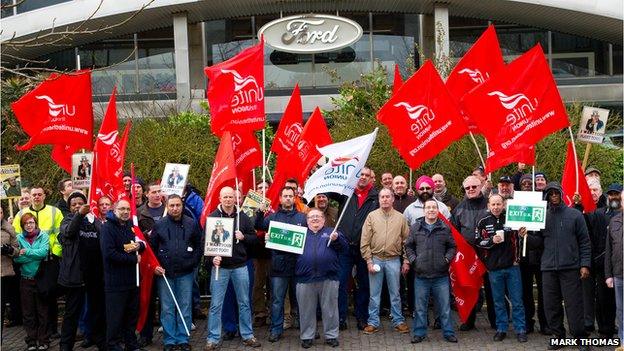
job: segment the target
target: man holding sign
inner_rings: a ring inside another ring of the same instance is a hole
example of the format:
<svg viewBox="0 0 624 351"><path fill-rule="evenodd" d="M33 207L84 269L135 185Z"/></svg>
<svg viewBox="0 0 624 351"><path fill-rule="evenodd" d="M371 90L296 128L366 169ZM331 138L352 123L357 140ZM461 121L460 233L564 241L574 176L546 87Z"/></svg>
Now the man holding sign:
<svg viewBox="0 0 624 351"><path fill-rule="evenodd" d="M208 334L205 350L214 350L218 348L221 337L222 321L221 317L224 299L229 281L232 280L238 304L241 337L245 346L254 347L262 346L253 335L249 294L249 274L246 264L248 257L247 249L256 243L257 238L251 221L244 213L240 214L238 209L235 205L235 193L232 187L223 187L219 194L220 203L215 211L211 213L208 217L229 218L234 219L234 239L231 257L209 256L206 262L211 262L215 266L212 270L210 288L212 296L209 313Z"/></svg>

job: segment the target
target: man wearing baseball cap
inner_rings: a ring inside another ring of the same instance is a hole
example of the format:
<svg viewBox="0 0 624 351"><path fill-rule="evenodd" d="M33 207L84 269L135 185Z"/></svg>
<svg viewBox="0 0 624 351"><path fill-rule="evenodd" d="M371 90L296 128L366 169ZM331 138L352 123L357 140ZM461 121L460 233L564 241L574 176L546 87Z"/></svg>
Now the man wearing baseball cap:
<svg viewBox="0 0 624 351"><path fill-rule="evenodd" d="M513 198L514 188L513 182L510 176L506 175L499 177L499 181L497 185L498 190L498 194L505 200Z"/></svg>

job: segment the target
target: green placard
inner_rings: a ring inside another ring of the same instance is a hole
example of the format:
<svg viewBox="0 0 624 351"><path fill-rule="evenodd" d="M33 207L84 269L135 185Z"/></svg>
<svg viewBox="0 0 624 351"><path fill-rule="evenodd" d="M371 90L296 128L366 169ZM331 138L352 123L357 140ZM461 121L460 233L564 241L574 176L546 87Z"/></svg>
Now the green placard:
<svg viewBox="0 0 624 351"><path fill-rule="evenodd" d="M539 230L545 228L546 212L546 202L542 201L531 203L523 203L518 200L507 200L506 219L506 224L513 229L518 229L521 227L525 227L530 230Z"/></svg>
<svg viewBox="0 0 624 351"><path fill-rule="evenodd" d="M307 231L306 227L271 221L267 235L267 240L266 247L272 249L290 252L300 254L302 253L305 245L305 240Z"/></svg>

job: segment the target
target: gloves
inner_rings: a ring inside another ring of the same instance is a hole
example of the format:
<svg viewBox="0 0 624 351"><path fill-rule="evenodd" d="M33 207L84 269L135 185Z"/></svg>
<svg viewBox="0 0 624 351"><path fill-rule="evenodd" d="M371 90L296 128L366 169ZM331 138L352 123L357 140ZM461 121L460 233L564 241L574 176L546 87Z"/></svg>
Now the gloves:
<svg viewBox="0 0 624 351"><path fill-rule="evenodd" d="M11 245L7 244L5 244L1 246L0 250L0 254L8 256L13 254L14 253L14 249Z"/></svg>

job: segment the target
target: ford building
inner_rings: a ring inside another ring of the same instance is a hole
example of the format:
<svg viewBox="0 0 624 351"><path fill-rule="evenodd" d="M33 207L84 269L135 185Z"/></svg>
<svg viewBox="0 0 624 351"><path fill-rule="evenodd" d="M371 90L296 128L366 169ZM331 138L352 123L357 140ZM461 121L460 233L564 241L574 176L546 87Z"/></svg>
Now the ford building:
<svg viewBox="0 0 624 351"><path fill-rule="evenodd" d="M114 1L84 0L2 0L2 29L1 38L3 67L20 68L38 66L63 70L93 67L92 84L95 104L105 104L113 87L118 87L118 99L132 105L134 114L161 115L172 107L199 109L199 103L204 100L207 82L203 68L228 59L255 43L261 34L265 39L265 68L266 110L269 120L278 121L296 82L302 91L304 112L308 114L317 106L327 110L332 108L331 100L343 82L356 80L379 64L387 68L390 83L394 65L398 64L405 78L410 65L420 66L422 53L429 58L447 56L454 62L465 53L490 23L495 24L504 58L509 62L538 43L543 47L565 103L578 102L604 107L616 112L622 112L623 81L622 77L623 5L622 0L443 0L399 0L395 1L347 0L323 1L313 0L240 0L218 1L181 0L136 0Z"/></svg>

